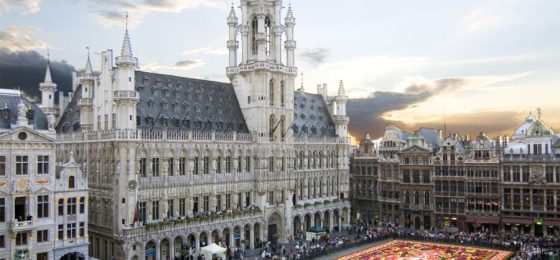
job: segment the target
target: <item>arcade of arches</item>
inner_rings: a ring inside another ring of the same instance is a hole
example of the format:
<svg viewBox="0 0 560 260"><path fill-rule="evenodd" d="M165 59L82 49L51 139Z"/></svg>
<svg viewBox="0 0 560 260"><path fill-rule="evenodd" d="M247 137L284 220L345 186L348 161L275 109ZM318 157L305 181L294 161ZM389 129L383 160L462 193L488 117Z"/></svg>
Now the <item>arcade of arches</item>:
<svg viewBox="0 0 560 260"><path fill-rule="evenodd" d="M264 235L262 224L257 222L253 224L238 225L231 227L210 229L197 233L190 233L186 235L167 236L160 240L152 239L143 245L137 241L132 247L132 257L129 259L136 259L159 260L180 258L185 257L192 253L200 252L200 248L212 243L220 244L223 246L234 246L238 247L243 244L247 247L253 249L262 241L261 239Z"/></svg>
<svg viewBox="0 0 560 260"><path fill-rule="evenodd" d="M134 242L129 253L130 259L162 260L180 258L191 254L200 252L200 248L212 243L220 244L223 246L239 246L243 245L247 248L252 249L257 248L262 241L276 240L280 238L285 238L284 229L284 225L285 221L279 213L275 212L270 215L265 223L261 222L249 223L222 228L207 226L203 231L173 235L169 234L164 236L160 239L153 238L144 243L140 242ZM316 226L320 226L330 230L338 230L349 223L350 217L350 209L346 207L332 210L328 209L316 211L301 209L295 212L292 220L293 228L293 234L304 234L306 229Z"/></svg>
<svg viewBox="0 0 560 260"><path fill-rule="evenodd" d="M317 226L322 227L329 231L339 231L344 226L349 224L350 216L350 211L348 208L344 208L340 210L339 209L319 211L312 213L311 212L307 213L296 214L293 218L293 228L294 234L304 235L306 231L312 227Z"/></svg>

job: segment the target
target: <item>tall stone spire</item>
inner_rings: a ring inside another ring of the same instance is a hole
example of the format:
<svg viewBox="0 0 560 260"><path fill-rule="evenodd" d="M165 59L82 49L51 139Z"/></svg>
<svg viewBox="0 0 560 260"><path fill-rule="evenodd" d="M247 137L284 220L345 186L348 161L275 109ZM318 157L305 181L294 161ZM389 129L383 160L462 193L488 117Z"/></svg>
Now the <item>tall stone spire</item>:
<svg viewBox="0 0 560 260"><path fill-rule="evenodd" d="M121 52L120 56L116 58L116 63L118 67L121 66L121 67L126 66L136 67L138 62L137 60L133 55L128 29L128 13L126 13L125 28L125 32L122 45Z"/></svg>
<svg viewBox="0 0 560 260"><path fill-rule="evenodd" d="M236 14L233 3L232 1L230 11L228 18L228 24L233 23L236 25L237 25L238 20L236 16Z"/></svg>
<svg viewBox="0 0 560 260"><path fill-rule="evenodd" d="M50 53L47 49L47 60L45 77L43 82L39 84L39 89L42 95L41 107L46 114L55 114L56 112L54 101L54 95L57 89L57 85L52 80L50 65Z"/></svg>
<svg viewBox="0 0 560 260"><path fill-rule="evenodd" d="M343 82L341 79L338 91L338 95L340 96L344 96L346 95Z"/></svg>
<svg viewBox="0 0 560 260"><path fill-rule="evenodd" d="M48 48L47 53L47 60L46 71L45 78L43 82L44 83L52 83L52 79L50 67L50 52Z"/></svg>
<svg viewBox="0 0 560 260"><path fill-rule="evenodd" d="M84 73L84 74L89 76L93 75L93 72L91 63L90 58L90 54L89 47L86 47L87 51L87 59L85 68Z"/></svg>
<svg viewBox="0 0 560 260"><path fill-rule="evenodd" d="M121 52L121 56L124 57L133 57L133 55L130 40L128 30L128 13L126 13L125 36L124 34L124 37Z"/></svg>
<svg viewBox="0 0 560 260"><path fill-rule="evenodd" d="M291 4L290 2L287 13L285 20L285 24L289 26L290 25L295 25L295 20L292 9Z"/></svg>

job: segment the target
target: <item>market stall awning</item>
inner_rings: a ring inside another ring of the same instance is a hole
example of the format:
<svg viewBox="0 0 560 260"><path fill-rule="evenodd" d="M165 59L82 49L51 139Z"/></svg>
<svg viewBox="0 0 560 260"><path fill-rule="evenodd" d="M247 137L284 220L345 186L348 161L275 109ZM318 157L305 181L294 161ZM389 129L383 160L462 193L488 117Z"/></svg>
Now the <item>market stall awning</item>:
<svg viewBox="0 0 560 260"><path fill-rule="evenodd" d="M532 224L533 222L533 220L528 218L504 218L501 220L505 223L522 224Z"/></svg>
<svg viewBox="0 0 560 260"><path fill-rule="evenodd" d="M545 219L544 222L545 225L550 226L560 226L560 220L553 220Z"/></svg>
<svg viewBox="0 0 560 260"><path fill-rule="evenodd" d="M310 228L306 231L308 232L312 232L317 233L326 232L326 229L320 226L314 226Z"/></svg>
<svg viewBox="0 0 560 260"><path fill-rule="evenodd" d="M489 224L499 224L500 220L500 217L494 216L471 216L467 215L466 222L470 223Z"/></svg>

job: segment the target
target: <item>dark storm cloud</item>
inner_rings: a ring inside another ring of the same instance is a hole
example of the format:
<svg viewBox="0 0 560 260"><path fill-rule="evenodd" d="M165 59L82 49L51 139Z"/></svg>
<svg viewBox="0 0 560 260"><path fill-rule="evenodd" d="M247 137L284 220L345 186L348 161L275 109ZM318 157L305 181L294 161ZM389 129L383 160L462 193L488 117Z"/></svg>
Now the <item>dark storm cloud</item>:
<svg viewBox="0 0 560 260"><path fill-rule="evenodd" d="M434 94L449 92L451 92L459 89L463 86L469 82L464 79L456 79L452 78L450 79L439 79L428 82L424 82L420 83L416 82L412 82L410 86L405 89L405 93L415 94L424 92L428 92Z"/></svg>
<svg viewBox="0 0 560 260"><path fill-rule="evenodd" d="M35 51L17 52L9 52L5 49L0 48L0 88L16 89L19 88L25 92L29 96L35 98L39 97L39 83L44 80L47 59ZM58 84L58 89L66 92L71 90L72 86L72 72L75 69L64 61L60 62L51 60L51 70L53 81Z"/></svg>
<svg viewBox="0 0 560 260"><path fill-rule="evenodd" d="M372 134L372 136L380 136L383 132L384 127L389 123L381 117L388 112L402 110L424 101L431 97L430 92L425 92L414 94L394 92L385 92L377 91L373 93L372 97L361 99L350 99L347 108L347 112L350 118L349 130L352 135L359 137L368 132Z"/></svg>
<svg viewBox="0 0 560 260"><path fill-rule="evenodd" d="M307 49L303 49L299 51L299 56L303 59L310 63L312 65L317 66L323 63L330 54L330 50L329 49L321 48L311 49Z"/></svg>

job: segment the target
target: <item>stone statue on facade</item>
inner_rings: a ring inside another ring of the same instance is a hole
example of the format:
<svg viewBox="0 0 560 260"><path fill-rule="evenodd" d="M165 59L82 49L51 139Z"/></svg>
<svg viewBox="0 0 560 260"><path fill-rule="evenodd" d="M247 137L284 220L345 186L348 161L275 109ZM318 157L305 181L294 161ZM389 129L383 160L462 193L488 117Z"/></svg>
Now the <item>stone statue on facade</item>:
<svg viewBox="0 0 560 260"><path fill-rule="evenodd" d="M50 130L54 130L56 121L56 119L53 113L47 115L48 129Z"/></svg>

